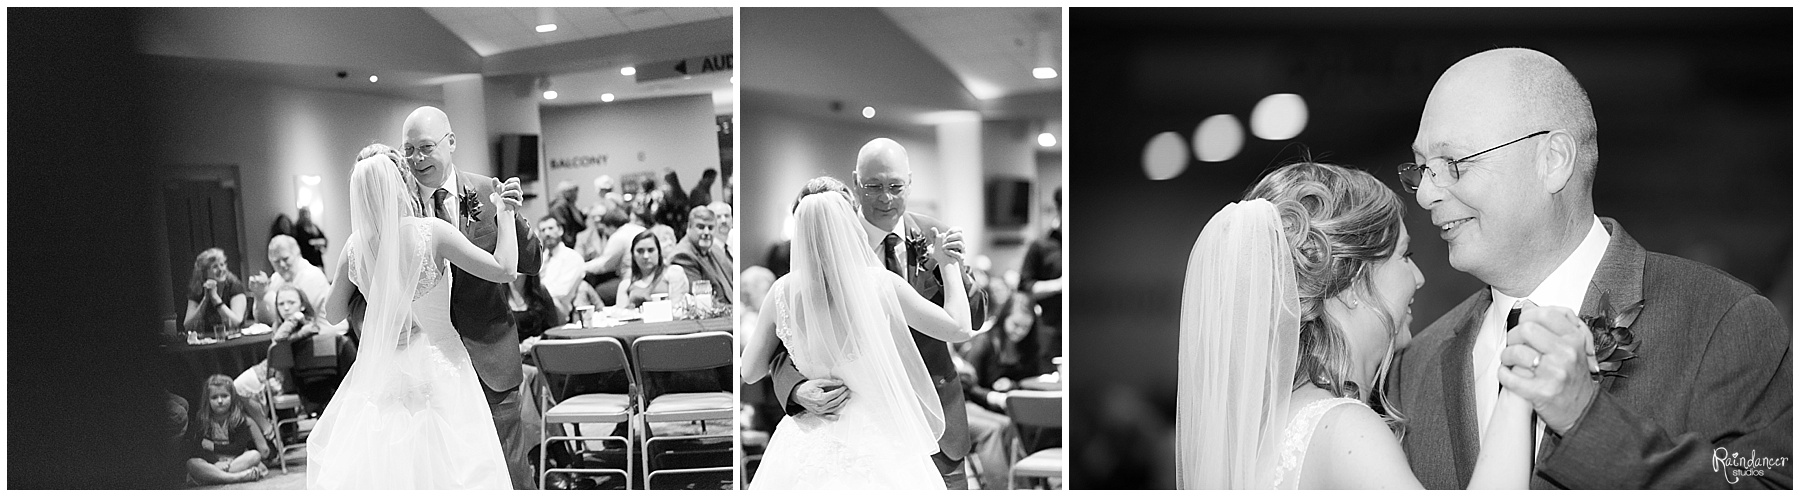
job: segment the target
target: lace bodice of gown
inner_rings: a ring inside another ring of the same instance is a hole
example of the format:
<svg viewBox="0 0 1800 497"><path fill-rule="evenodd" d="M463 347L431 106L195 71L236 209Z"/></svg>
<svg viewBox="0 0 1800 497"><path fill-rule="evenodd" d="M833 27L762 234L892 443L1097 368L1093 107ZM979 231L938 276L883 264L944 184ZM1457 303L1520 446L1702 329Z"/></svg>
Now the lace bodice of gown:
<svg viewBox="0 0 1800 497"><path fill-rule="evenodd" d="M434 287L442 275L446 273L444 266L448 262L439 258L433 249L434 239L429 227L414 217L402 221L402 225L417 235L406 239L412 250L411 254L416 261L420 276L417 287L414 289L413 300L417 301ZM353 263L348 265L350 280L360 288L369 288L367 277L363 272L363 265ZM350 257L353 262L360 253L354 239L344 249L344 257Z"/></svg>
<svg viewBox="0 0 1800 497"><path fill-rule="evenodd" d="M413 349L398 356L402 378L392 378L382 390L414 411L438 404L433 392L447 384L440 381L445 378L457 379L473 375L467 352L450 319L449 296L448 262L434 251L434 237L428 226L420 218L407 218L402 221L402 229L414 235L403 238L409 247L409 262L418 272L418 282L413 292L410 308L414 326L399 338L400 349ZM362 265L353 263L349 265L351 281L361 288L369 288L366 275L361 272ZM353 244L345 249L347 257L356 257L361 250ZM415 347L421 337L430 347Z"/></svg>
<svg viewBox="0 0 1800 497"><path fill-rule="evenodd" d="M1271 489L1297 489L1309 445L1319 422L1325 413L1336 407L1347 404L1362 404L1358 400L1351 398L1327 398L1310 403L1299 410L1284 429L1271 482Z"/></svg>
<svg viewBox="0 0 1800 497"><path fill-rule="evenodd" d="M775 333L788 352L790 359L798 370L805 372L816 371L817 358L807 357L806 348L797 343L798 337L794 336L792 317L789 307L789 300L792 296L787 290L786 281L781 281L779 285L770 291L770 298L766 300L772 304L776 324ZM854 357L846 358L843 362L854 361Z"/></svg>

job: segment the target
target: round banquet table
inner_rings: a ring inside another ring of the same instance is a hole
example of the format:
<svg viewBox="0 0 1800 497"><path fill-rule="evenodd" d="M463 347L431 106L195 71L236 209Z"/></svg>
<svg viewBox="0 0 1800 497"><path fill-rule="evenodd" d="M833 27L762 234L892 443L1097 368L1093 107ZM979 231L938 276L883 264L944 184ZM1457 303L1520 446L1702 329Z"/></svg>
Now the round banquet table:
<svg viewBox="0 0 1800 497"><path fill-rule="evenodd" d="M273 332L256 335L247 335L210 344L191 345L184 342L166 343L161 346L163 354L170 360L172 386L177 394L196 395L187 391L197 392L205 378L214 374L222 374L233 378L252 366L266 359L272 340Z"/></svg>

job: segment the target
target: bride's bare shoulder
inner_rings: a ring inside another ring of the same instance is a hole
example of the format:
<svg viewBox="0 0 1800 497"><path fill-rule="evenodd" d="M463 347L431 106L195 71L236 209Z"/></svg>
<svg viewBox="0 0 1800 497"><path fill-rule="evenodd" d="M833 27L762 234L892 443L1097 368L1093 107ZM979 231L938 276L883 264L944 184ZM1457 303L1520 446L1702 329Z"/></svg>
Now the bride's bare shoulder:
<svg viewBox="0 0 1800 497"><path fill-rule="evenodd" d="M1385 419L1365 404L1358 402L1347 402L1328 409L1320 418L1308 454L1306 463L1309 468L1309 479L1325 488L1419 488L1397 438Z"/></svg>

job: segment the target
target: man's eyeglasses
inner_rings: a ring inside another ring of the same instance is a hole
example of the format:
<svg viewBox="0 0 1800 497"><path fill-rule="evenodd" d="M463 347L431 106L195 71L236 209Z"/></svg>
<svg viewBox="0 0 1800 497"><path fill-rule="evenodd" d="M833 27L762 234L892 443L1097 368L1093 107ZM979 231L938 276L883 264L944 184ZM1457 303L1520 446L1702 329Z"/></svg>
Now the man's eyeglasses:
<svg viewBox="0 0 1800 497"><path fill-rule="evenodd" d="M1427 160L1425 164L1407 163L1401 164L1398 169L1402 184L1408 193L1415 193L1421 185L1422 177L1429 173L1435 186L1445 188L1452 186L1459 180L1463 170L1463 163L1485 154L1524 140L1549 133L1550 129L1530 134L1494 147L1456 159L1439 158Z"/></svg>
<svg viewBox="0 0 1800 497"><path fill-rule="evenodd" d="M403 144L403 157L410 160L419 157L432 155L434 153L436 146L449 137L452 133L447 132L444 136L430 144L423 145L415 148L412 144Z"/></svg>
<svg viewBox="0 0 1800 497"><path fill-rule="evenodd" d="M905 184L880 185L872 184L860 184L858 188L862 194L869 196L877 196L886 193L894 197L900 197L904 195L908 186Z"/></svg>

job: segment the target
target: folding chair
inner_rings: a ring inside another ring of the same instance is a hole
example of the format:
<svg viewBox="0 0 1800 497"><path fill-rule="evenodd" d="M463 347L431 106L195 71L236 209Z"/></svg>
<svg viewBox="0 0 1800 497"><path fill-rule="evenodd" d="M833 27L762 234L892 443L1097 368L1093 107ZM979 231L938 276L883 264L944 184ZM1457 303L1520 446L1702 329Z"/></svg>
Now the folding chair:
<svg viewBox="0 0 1800 497"><path fill-rule="evenodd" d="M1015 390L1007 393L1006 408L1009 416L1018 428L1037 427L1061 429L1063 425L1062 406L1064 395L1059 391ZM1065 464L1064 449L1059 446L1039 450L1012 462L1008 484L1011 490L1019 478L1062 478Z"/></svg>
<svg viewBox="0 0 1800 497"><path fill-rule="evenodd" d="M263 399L274 433L273 439L275 456L284 474L288 473L287 453L298 450L304 453L305 446L302 421L311 421L299 393L283 393L274 381L264 380ZM278 377L280 371L291 369L294 363L294 355L290 343L278 342L271 347L266 368L268 377ZM282 433L284 426L292 426L292 434L299 442L288 444ZM284 411L291 414L287 417L282 416Z"/></svg>
<svg viewBox="0 0 1800 497"><path fill-rule="evenodd" d="M545 378L540 401L541 418L538 486L543 489L550 473L620 474L624 476L627 489L631 488L633 470L631 422L635 408L633 400L637 386L636 378L630 368L622 345L612 336L575 339L544 339L532 349L536 364ZM575 442L572 452L579 459L586 450L580 442L589 440L617 441L624 445L626 468L548 468L548 457L551 442ZM569 376L609 372L625 370L628 383L628 393L588 393L568 395ZM548 436L548 426L553 423L571 424L588 423L623 423L627 428L627 436L595 435L581 435L577 426L573 435ZM557 376L561 376L562 388L553 388Z"/></svg>
<svg viewBox="0 0 1800 497"><path fill-rule="evenodd" d="M643 453L646 476L646 489L650 489L657 476L721 472L728 475L733 472L732 451L727 444L722 453L724 464L717 466L659 469L652 465L654 443L723 438L729 443L735 433L731 427L737 408L729 381L723 383L724 390L693 392L664 392L652 374L712 370L723 367L729 369L733 362L734 348L732 334L725 332L702 332L690 334L642 337L632 343L638 369L644 380L644 410L640 417L644 426ZM701 434L657 436L651 423L696 422L701 428ZM727 427L723 433L706 433L706 421L726 421ZM689 455L708 461L709 450ZM671 452L670 459L678 459L682 454Z"/></svg>

